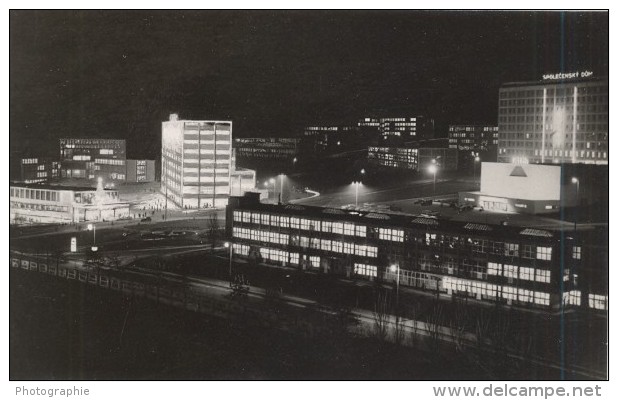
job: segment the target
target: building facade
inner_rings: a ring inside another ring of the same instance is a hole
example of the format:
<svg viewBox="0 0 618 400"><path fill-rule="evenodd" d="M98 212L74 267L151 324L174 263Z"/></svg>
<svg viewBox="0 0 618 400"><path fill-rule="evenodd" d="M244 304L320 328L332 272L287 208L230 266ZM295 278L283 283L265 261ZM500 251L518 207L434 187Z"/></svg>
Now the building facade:
<svg viewBox="0 0 618 400"><path fill-rule="evenodd" d="M271 160L292 160L298 153L298 146L300 139L296 138L238 138L234 140L234 147L236 158L239 159L243 158L248 159Z"/></svg>
<svg viewBox="0 0 618 400"><path fill-rule="evenodd" d="M20 161L20 181L26 183L42 183L52 180L60 178L60 164L58 161L54 161L49 158L22 158Z"/></svg>
<svg viewBox="0 0 618 400"><path fill-rule="evenodd" d="M243 197L232 197L226 211L226 229L235 259L255 264L281 265L310 272L337 275L355 279L379 281L417 288L434 294L467 297L485 302L553 310L563 305L598 310L607 309L607 280L608 250L605 233L597 230L576 234L560 231L466 222L459 222L409 215L396 215L284 204L274 205L260 203L256 195L248 194ZM565 244L562 240L566 236L570 238Z"/></svg>
<svg viewBox="0 0 618 400"><path fill-rule="evenodd" d="M19 224L59 223L64 224L86 221L109 221L129 217L129 203L120 201L116 190L100 189L85 187L70 187L53 185L12 183L10 187L10 224Z"/></svg>
<svg viewBox="0 0 618 400"><path fill-rule="evenodd" d="M155 182L155 160L135 160L128 159L126 162L126 182Z"/></svg>
<svg viewBox="0 0 618 400"><path fill-rule="evenodd" d="M473 162L474 157L478 156L482 161L493 162L497 161L499 133L498 126L476 125L450 125L448 134L449 142L449 148L460 150L460 163L463 161L461 156L465 154L470 156Z"/></svg>
<svg viewBox="0 0 618 400"><path fill-rule="evenodd" d="M92 139L84 138L72 139L60 139L60 152L61 174L61 178L94 179L102 178L106 181L113 180L125 181L126 177L126 145L125 140L111 139Z"/></svg>
<svg viewBox="0 0 618 400"><path fill-rule="evenodd" d="M226 205L230 192L230 173L232 169L232 121L179 120L177 114L172 114L169 121L163 121L162 129L161 192L171 201L181 208L192 208L221 207Z"/></svg>
<svg viewBox="0 0 618 400"><path fill-rule="evenodd" d="M434 136L434 123L433 119L422 116L417 116L413 117L385 117L379 119L379 131L383 140L388 140L404 142L432 139Z"/></svg>
<svg viewBox="0 0 618 400"><path fill-rule="evenodd" d="M370 146L368 149L368 163L375 166L387 168L410 170L419 171L424 170L432 164L437 164L441 171L452 171L458 169L458 153L457 149L421 147L417 148L405 147L392 147Z"/></svg>
<svg viewBox="0 0 618 400"><path fill-rule="evenodd" d="M546 75L542 82L510 83L504 84L499 90L499 131L498 162L533 163L569 163L608 164L608 95L609 88L607 79L593 79L592 71L579 73Z"/></svg>

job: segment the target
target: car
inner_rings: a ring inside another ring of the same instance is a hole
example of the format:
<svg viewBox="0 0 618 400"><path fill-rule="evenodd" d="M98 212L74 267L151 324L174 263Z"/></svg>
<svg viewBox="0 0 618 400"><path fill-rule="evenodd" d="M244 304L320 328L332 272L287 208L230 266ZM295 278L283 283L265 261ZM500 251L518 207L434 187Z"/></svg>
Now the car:
<svg viewBox="0 0 618 400"><path fill-rule="evenodd" d="M141 221L142 222L151 222L152 220L152 218L150 217L144 217L146 218L142 218Z"/></svg>

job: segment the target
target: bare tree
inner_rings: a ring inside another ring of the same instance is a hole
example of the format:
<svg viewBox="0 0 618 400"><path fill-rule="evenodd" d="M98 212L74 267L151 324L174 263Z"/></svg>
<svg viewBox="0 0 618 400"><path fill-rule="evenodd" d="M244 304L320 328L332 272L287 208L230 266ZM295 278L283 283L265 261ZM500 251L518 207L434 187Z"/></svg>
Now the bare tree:
<svg viewBox="0 0 618 400"><path fill-rule="evenodd" d="M220 228L218 219L217 214L213 212L209 214L208 223L207 237L211 244L211 250L213 253L220 235Z"/></svg>
<svg viewBox="0 0 618 400"><path fill-rule="evenodd" d="M430 312L427 316L426 324L428 333L429 344L429 348L433 353L437 355L440 347L441 337L440 329L443 319L443 306L437 300L433 302Z"/></svg>
<svg viewBox="0 0 618 400"><path fill-rule="evenodd" d="M462 352L464 351L464 347L465 335L468 328L469 322L468 308L461 300L456 297L453 297L454 309L454 313L450 319L449 322L451 332L457 351Z"/></svg>
<svg viewBox="0 0 618 400"><path fill-rule="evenodd" d="M374 317L375 336L380 343L385 342L388 330L389 308L389 303L388 292L378 289L375 293L373 319Z"/></svg>
<svg viewBox="0 0 618 400"><path fill-rule="evenodd" d="M511 317L510 313L500 313L496 312L494 316L494 323L490 335L492 343L493 354L494 370L501 376L505 374L508 366L509 345L512 339L510 321L511 323Z"/></svg>

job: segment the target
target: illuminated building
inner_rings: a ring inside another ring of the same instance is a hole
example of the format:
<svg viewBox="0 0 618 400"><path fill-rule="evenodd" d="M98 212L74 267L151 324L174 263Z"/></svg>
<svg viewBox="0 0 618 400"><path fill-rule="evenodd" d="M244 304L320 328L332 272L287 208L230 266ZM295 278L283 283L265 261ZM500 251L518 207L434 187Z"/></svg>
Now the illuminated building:
<svg viewBox="0 0 618 400"><path fill-rule="evenodd" d="M249 193L242 197L231 197L226 212L226 232L232 243L232 255L237 261L251 263L258 269L260 264L283 266L311 273L330 274L358 280L369 280L393 284L399 279L400 285L416 288L438 296L454 295L471 298L484 302L556 310L562 301L567 307L602 309L607 308L607 282L608 248L603 243L604 230L594 229L574 235L557 223L548 228L540 229L517 226L515 221L507 226L487 224L481 221L459 221L421 216L344 210L288 204L273 205L260 203L257 194Z"/></svg>
<svg viewBox="0 0 618 400"><path fill-rule="evenodd" d="M434 120L423 116L416 116L414 117L387 117L379 119L379 131L383 140L391 140L399 142L417 141L421 140L432 139L434 136Z"/></svg>
<svg viewBox="0 0 618 400"><path fill-rule="evenodd" d="M76 139L71 138L67 139L60 139L60 151L61 173L61 178L96 179L100 177L107 181L114 180L118 180L122 181L126 179L126 147L125 140L109 139L100 139L82 138Z"/></svg>
<svg viewBox="0 0 618 400"><path fill-rule="evenodd" d="M573 163L608 164L608 92L609 88L607 79L594 79L591 71L564 74L544 74L544 80L539 82L509 83L503 85L499 92L499 133L498 162L535 163Z"/></svg>
<svg viewBox="0 0 618 400"><path fill-rule="evenodd" d="M418 171L424 170L433 163L437 163L442 171L449 171L456 170L458 166L458 151L455 149L423 147L392 147L370 146L368 149L368 154L367 158L370 165L374 165L380 167L399 169L406 169Z"/></svg>
<svg viewBox="0 0 618 400"><path fill-rule="evenodd" d="M232 121L179 120L177 114L170 114L170 120L162 122L162 164L161 191L170 201L183 208L191 208L220 207L225 206L230 193L230 173L232 169Z"/></svg>
<svg viewBox="0 0 618 400"><path fill-rule="evenodd" d="M498 141L499 134L497 126L475 125L450 125L448 134L449 142L449 148L460 150L460 154L477 155L484 161L491 162L497 161Z"/></svg>
<svg viewBox="0 0 618 400"><path fill-rule="evenodd" d="M292 160L298 153L298 146L300 139L296 138L236 138L234 141L234 151L237 159L252 160Z"/></svg>
<svg viewBox="0 0 618 400"><path fill-rule="evenodd" d="M481 166L480 191L465 192L459 193L459 203L464 204L470 204L481 207L485 210L500 212L533 214L558 213L562 207L571 207L577 205L592 205L604 196L603 191L606 185L599 185L599 182L609 182L607 167L580 165L549 165L506 163L493 163L483 162ZM580 184L576 185L572 182L573 177L577 177Z"/></svg>
<svg viewBox="0 0 618 400"><path fill-rule="evenodd" d="M155 179L155 160L135 160L128 159L126 162L126 182L153 182Z"/></svg>
<svg viewBox="0 0 618 400"><path fill-rule="evenodd" d="M86 187L76 187L41 184L30 184L10 183L10 224L57 223L63 224L86 221L109 221L129 217L129 203L120 201L116 190Z"/></svg>
<svg viewBox="0 0 618 400"><path fill-rule="evenodd" d="M60 163L47 158L22 158L20 161L20 181L26 183L43 183L60 177Z"/></svg>

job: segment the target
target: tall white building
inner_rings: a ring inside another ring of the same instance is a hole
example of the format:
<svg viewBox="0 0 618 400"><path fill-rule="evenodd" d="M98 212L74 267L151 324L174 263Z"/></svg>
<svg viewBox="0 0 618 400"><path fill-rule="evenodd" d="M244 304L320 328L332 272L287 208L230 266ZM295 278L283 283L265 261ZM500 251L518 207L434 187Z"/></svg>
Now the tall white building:
<svg viewBox="0 0 618 400"><path fill-rule="evenodd" d="M179 120L177 114L171 114L169 121L162 122L162 148L161 191L170 201L183 208L193 208L220 207L226 206L230 191L230 174L233 168L231 160L232 144L232 121L215 121Z"/></svg>

